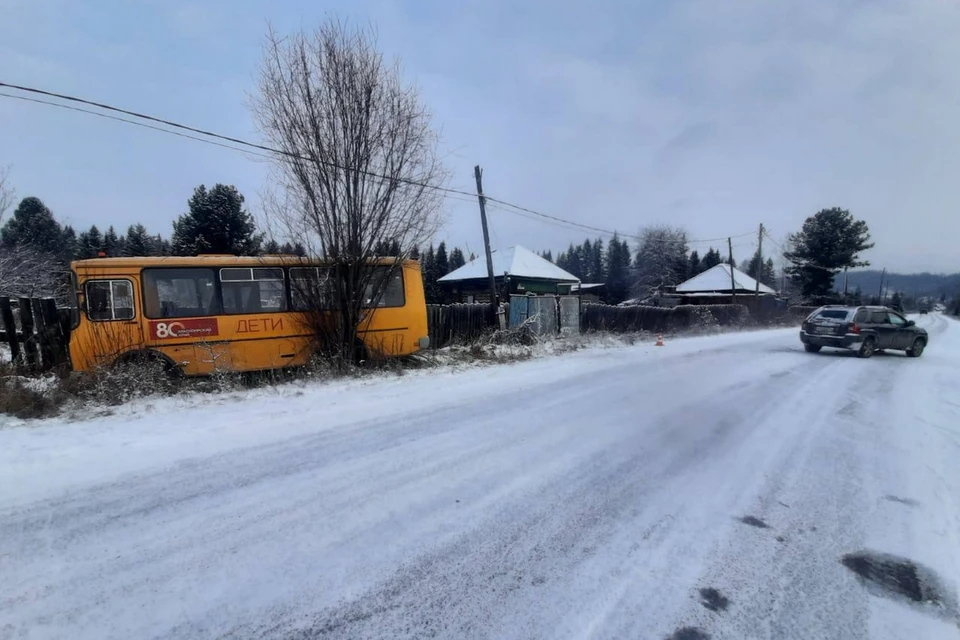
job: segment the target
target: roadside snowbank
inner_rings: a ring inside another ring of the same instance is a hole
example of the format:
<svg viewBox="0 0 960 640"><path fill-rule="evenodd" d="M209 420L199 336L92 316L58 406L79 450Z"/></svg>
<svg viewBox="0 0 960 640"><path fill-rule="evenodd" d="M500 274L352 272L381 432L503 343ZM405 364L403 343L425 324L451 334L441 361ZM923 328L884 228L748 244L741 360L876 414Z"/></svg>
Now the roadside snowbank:
<svg viewBox="0 0 960 640"><path fill-rule="evenodd" d="M571 374L586 375L622 364L622 357L635 358L638 366L656 366L657 361L756 341L757 331L669 340L662 349L649 342L623 347L622 342L602 336L596 344L578 351L496 366L454 365L332 381L299 381L247 391L176 396L134 401L125 405L71 418L63 417L33 421L6 420L6 428L0 428L0 504L32 500L70 485L92 483L121 473L170 464L184 456L201 457L299 435L322 432L346 424L359 425L387 417L416 412L426 405L434 409L472 402L502 387L502 375L519 382L513 390L520 398L526 389L546 386ZM57 468L59 473L29 486L16 486L14 480L34 468ZM763 331L771 336L791 334L792 330ZM541 353L556 347L543 344Z"/></svg>

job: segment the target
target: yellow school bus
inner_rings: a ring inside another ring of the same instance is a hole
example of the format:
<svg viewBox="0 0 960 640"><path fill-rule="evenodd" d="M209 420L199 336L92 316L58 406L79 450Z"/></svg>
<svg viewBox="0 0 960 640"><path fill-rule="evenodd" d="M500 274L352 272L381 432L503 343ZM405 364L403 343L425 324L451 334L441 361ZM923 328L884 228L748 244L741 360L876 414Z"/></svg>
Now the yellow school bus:
<svg viewBox="0 0 960 640"><path fill-rule="evenodd" d="M258 371L305 365L315 351L316 339L305 312L306 302L297 284L324 277L325 264L291 256L241 257L222 255L208 255L193 257L154 257L100 258L76 261L71 265L78 306L69 341L70 362L75 371L85 371L132 359L158 359L171 369L189 376L208 375L216 371ZM390 278L358 327L358 335L368 353L387 357L408 355L428 346L426 307L419 262L406 260L397 269L395 259L381 257L370 264Z"/></svg>

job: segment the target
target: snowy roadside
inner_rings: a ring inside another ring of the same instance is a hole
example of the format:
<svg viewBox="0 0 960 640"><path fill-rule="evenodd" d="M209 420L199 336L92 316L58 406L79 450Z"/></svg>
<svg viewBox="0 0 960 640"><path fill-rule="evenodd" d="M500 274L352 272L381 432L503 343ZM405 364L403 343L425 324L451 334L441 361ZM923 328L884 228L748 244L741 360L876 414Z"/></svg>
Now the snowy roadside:
<svg viewBox="0 0 960 640"><path fill-rule="evenodd" d="M592 348L500 366L421 370L405 376L347 380L212 397L206 405L163 401L147 415L108 416L81 423L50 420L0 432L0 629L23 638L250 637L713 638L956 639L960 516L957 507L960 392L954 373L960 353L960 324L935 315L917 319L931 334L930 348L918 360L893 351L867 360L836 351L806 354L792 329L666 340L665 347Z"/></svg>
<svg viewBox="0 0 960 640"><path fill-rule="evenodd" d="M406 364L391 361L381 367L361 368L346 373L316 369L296 372L290 378L264 382L253 387L241 381L240 376L229 374L216 379L197 379L175 390L169 389L162 375L148 371L142 379L134 380L107 370L105 378L62 380L50 372L41 376L3 375L0 383L11 386L7 393L16 394L16 387L36 397L10 403L14 408L0 408L0 429L36 425L48 420L82 422L112 415L136 415L160 406L190 406L220 401L219 396L241 393L256 397L258 391L270 395L283 392L283 387L338 383L356 380L371 380L416 374L427 368L454 371L475 367L483 367L557 355L590 348L616 348L655 340L655 336L645 333L597 333L549 338L523 337L518 333L509 331L486 336L469 345L455 345L419 354ZM706 327L701 331L682 334L687 337L744 331L738 327ZM23 415L18 405L28 406L33 402L42 402L47 407L41 411L32 410Z"/></svg>
<svg viewBox="0 0 960 640"><path fill-rule="evenodd" d="M787 338L793 334L792 328L669 339L665 347L657 347L649 341L627 346L619 339L599 335L597 341L585 340L579 350L553 355L558 345L542 342L538 357L507 364L484 366L478 360L429 368L329 381L299 381L251 390L213 394L194 394L139 400L95 414L30 421L7 420L7 428L0 428L0 488L0 505L37 499L49 492L155 466L170 465L187 457L202 457L337 428L360 428L377 420L419 413L423 407L438 410L508 393L521 397L524 393L573 376L588 376L623 364L625 360L649 367L668 359L755 342L759 335ZM40 468L57 468L57 475L26 486L15 481ZM505 390L501 373L512 381L523 381Z"/></svg>

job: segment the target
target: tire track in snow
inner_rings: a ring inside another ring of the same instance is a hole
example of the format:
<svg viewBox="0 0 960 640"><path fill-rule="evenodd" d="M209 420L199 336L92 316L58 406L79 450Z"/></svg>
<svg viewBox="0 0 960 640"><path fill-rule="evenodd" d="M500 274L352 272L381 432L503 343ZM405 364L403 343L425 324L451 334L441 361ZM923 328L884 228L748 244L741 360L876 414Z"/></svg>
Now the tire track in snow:
<svg viewBox="0 0 960 640"><path fill-rule="evenodd" d="M795 573L779 571L797 557L778 556L786 511L801 521L816 516L822 505L801 499L807 482L816 496L834 478L844 478L844 455L829 456L824 443L854 444L851 433L830 433L830 425L860 425L862 405L849 404L861 370L879 374L871 393L881 393L896 360L805 355L792 332L779 332L746 337L697 350L604 353L604 366L553 377L547 386L510 378L513 367L491 368L487 375L504 377L502 388L459 404L350 424L338 429L191 460L71 491L56 498L0 511L0 630L32 637L423 637L663 637L680 627L698 625L720 636L750 610L771 625L788 618L760 602L795 583L816 589L816 574L797 564ZM702 607L697 588L717 587L731 602L723 614ZM774 529L756 530L734 520L745 515L760 517ZM833 496L832 509L859 502L842 491ZM807 478L819 468L837 475ZM584 358L556 358L556 367ZM812 551L819 543L805 527ZM845 620L853 625L863 619L848 613ZM750 564L754 556L774 563Z"/></svg>
<svg viewBox="0 0 960 640"><path fill-rule="evenodd" d="M565 637L596 633L598 628L578 628L591 609L598 613L590 624L600 628L608 621L611 584L625 590L638 586L634 563L644 563L644 556L659 555L662 575L647 585L637 601L657 600L657 592L679 600L668 587L670 566L689 553L689 527L695 530L702 549L719 521L726 527L733 514L703 505L703 481L730 462L716 460L718 454L742 455L745 442L754 436L758 418L776 411L778 394L787 394L802 376L838 364L821 359L808 361L787 380L783 375L720 389L696 406L674 410L580 467L577 475L565 478L563 487L545 487L543 494L524 498L454 543L429 553L362 597L325 610L306 622L301 615L293 625L286 611L278 624L257 629L257 637L330 638L388 637ZM571 596L569 585L583 582L581 574L594 578L588 589ZM644 612L654 619L670 604L662 601ZM531 610L541 611L535 621L522 618ZM730 405L744 407L738 415L729 415ZM252 630L244 629L236 634L245 638ZM738 483L730 488L735 493L744 489Z"/></svg>

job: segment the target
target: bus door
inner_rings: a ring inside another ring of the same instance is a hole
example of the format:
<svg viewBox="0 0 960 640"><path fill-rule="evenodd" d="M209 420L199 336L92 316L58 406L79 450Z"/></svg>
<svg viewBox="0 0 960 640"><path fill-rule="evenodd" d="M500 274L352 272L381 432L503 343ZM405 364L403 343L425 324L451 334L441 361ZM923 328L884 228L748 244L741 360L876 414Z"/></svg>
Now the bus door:
<svg viewBox="0 0 960 640"><path fill-rule="evenodd" d="M113 276L99 275L85 279L80 294L79 306L84 310L86 328L77 332L75 348L79 351L77 360L85 362L84 369L111 364L116 357L128 352L137 350L143 346L144 340L141 321L142 309L138 309L136 279L123 275Z"/></svg>

